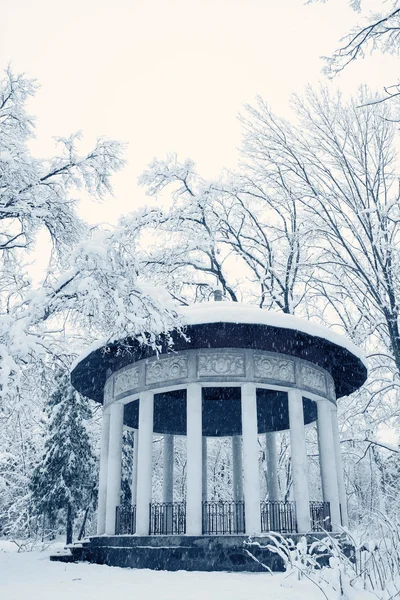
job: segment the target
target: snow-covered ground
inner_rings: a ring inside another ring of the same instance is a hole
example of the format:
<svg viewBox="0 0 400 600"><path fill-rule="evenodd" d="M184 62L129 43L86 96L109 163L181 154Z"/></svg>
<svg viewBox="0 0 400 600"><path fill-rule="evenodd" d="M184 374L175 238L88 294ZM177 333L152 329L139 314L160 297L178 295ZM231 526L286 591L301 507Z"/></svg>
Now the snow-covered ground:
<svg viewBox="0 0 400 600"><path fill-rule="evenodd" d="M10 542L0 541L0 600L123 600L127 598L140 600L324 600L325 596L313 583L305 579L299 582L295 576L287 577L283 574L241 574L223 573L173 572L127 569L87 564L66 564L49 561L49 555L62 547L48 548L44 551L18 552L16 546ZM357 600L370 599L369 595L357 594ZM336 600L337 594L328 592L328 600Z"/></svg>

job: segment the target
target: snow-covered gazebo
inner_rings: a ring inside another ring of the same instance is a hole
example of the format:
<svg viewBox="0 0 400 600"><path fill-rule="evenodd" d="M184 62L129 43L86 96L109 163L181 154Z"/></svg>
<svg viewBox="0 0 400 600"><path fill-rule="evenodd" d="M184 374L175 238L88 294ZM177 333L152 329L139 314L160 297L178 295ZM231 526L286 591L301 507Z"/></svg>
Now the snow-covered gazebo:
<svg viewBox="0 0 400 600"><path fill-rule="evenodd" d="M304 533L323 528L335 530L347 523L347 511L337 419L336 400L353 392L363 384L367 375L366 361L358 348L345 338L325 328L289 315L273 313L253 306L227 302L209 302L182 308L181 313L186 324L185 337L173 331L173 351L166 343L159 354L130 340L93 351L79 362L72 371L72 384L83 394L103 404L103 414L98 509L98 540L121 534L133 534L140 539L144 536L196 536L257 535L271 530L283 533ZM232 436L233 502L216 503L208 500L206 475L207 437ZM293 489L293 501L284 502L278 494L275 431L290 430ZM122 438L124 425L135 429L135 442L131 506L120 506ZM309 488L305 426L317 421L323 499L315 500ZM173 502L174 438L177 434L187 436L187 479L186 502ZM163 502L152 502L152 446L154 433L163 434ZM258 435L266 435L268 501L260 499L259 451Z"/></svg>

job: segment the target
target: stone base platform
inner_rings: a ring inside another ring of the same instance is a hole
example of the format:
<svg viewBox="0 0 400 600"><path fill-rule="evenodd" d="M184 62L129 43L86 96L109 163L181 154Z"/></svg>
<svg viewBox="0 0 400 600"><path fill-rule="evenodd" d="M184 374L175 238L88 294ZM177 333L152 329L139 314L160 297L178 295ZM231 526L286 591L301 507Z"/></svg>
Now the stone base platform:
<svg viewBox="0 0 400 600"><path fill-rule="evenodd" d="M240 535L208 536L145 536L127 535L123 536L99 536L93 537L86 541L68 546L72 555L53 555L50 559L54 561L73 562L86 561L92 563L131 568L175 571L179 570L196 571L260 572L266 572L261 562L273 571L284 571L284 565L282 559L276 554L268 550L253 546L250 551L258 561L250 557L246 550L244 542L249 540L248 536ZM267 538L259 537L252 540L264 546L267 542ZM314 542L318 534L310 537ZM289 535L293 539L300 536L294 535Z"/></svg>

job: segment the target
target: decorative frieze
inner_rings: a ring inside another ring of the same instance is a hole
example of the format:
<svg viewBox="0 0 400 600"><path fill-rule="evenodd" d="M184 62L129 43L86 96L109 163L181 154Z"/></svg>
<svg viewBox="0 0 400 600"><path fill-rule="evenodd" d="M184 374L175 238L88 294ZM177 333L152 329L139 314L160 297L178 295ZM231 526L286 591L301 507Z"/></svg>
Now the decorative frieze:
<svg viewBox="0 0 400 600"><path fill-rule="evenodd" d="M139 367L134 367L125 370L121 372L117 372L114 376L115 377L114 388L114 396L117 396L123 393L125 393L138 387L139 383Z"/></svg>
<svg viewBox="0 0 400 600"><path fill-rule="evenodd" d="M263 354L254 354L254 369L255 377L293 383L295 382L295 368L294 361L280 357L275 357Z"/></svg>
<svg viewBox="0 0 400 600"><path fill-rule="evenodd" d="M106 406L113 402L113 378L111 375L106 381L104 388L104 398L103 405Z"/></svg>
<svg viewBox="0 0 400 600"><path fill-rule="evenodd" d="M302 364L300 368L301 379L301 383L305 386L313 389L326 395L326 384L325 373L320 371L313 367L306 365Z"/></svg>
<svg viewBox="0 0 400 600"><path fill-rule="evenodd" d="M198 355L198 360L197 371L198 377L207 376L245 376L245 358L243 353L206 353Z"/></svg>
<svg viewBox="0 0 400 600"><path fill-rule="evenodd" d="M334 381L332 377L328 374L327 375L327 385L328 397L332 400L336 400L336 394Z"/></svg>
<svg viewBox="0 0 400 600"><path fill-rule="evenodd" d="M286 387L296 386L300 389L307 389L332 401L336 399L335 386L332 376L325 370L305 360L290 356L271 352L252 351L234 348L222 351L211 349L201 349L165 355L157 359L144 359L111 375L106 381L104 389L104 406L132 395L138 394L141 389L149 389L172 386L193 381L199 382L219 379L221 383L231 380L238 382L254 382L264 386L269 383Z"/></svg>
<svg viewBox="0 0 400 600"><path fill-rule="evenodd" d="M169 358L158 359L148 363L146 366L146 385L184 378L188 376L187 355L182 355L180 356L176 356Z"/></svg>

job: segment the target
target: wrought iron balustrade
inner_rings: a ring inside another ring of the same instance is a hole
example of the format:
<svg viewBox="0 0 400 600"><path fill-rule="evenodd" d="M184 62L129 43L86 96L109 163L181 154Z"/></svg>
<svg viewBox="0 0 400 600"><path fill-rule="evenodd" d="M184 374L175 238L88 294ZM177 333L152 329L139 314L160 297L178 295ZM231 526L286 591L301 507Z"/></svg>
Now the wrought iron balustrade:
<svg viewBox="0 0 400 600"><path fill-rule="evenodd" d="M149 525L150 535L181 535L186 533L186 506L184 502L169 502L165 503L154 503L150 504L150 521Z"/></svg>
<svg viewBox="0 0 400 600"><path fill-rule="evenodd" d="M313 531L331 531L332 529L331 523L330 506L330 502L321 502L311 501L310 505L311 527Z"/></svg>
<svg viewBox="0 0 400 600"><path fill-rule="evenodd" d="M133 534L136 532L136 505L130 505L121 505L116 507L116 535Z"/></svg>
<svg viewBox="0 0 400 600"><path fill-rule="evenodd" d="M204 535L245 534L245 502L217 501L202 502L202 526ZM182 535L186 533L186 506L184 502L174 502L170 503L150 503L149 524L149 535ZM261 515L261 532L264 533L273 531L281 533L297 533L297 527L294 501L265 501L260 503ZM321 502L311 501L310 507L311 531L331 531L330 502ZM116 508L116 535L132 534L136 533L136 505L121 505Z"/></svg>
<svg viewBox="0 0 400 600"><path fill-rule="evenodd" d="M291 501L264 501L260 503L261 513L261 532L263 533L272 531L282 533L293 533L297 532L297 527L295 511L295 503Z"/></svg>
<svg viewBox="0 0 400 600"><path fill-rule="evenodd" d="M207 501L203 503L202 515L203 517L203 534L208 535L240 534L245 532L245 517L244 502L216 501Z"/></svg>

